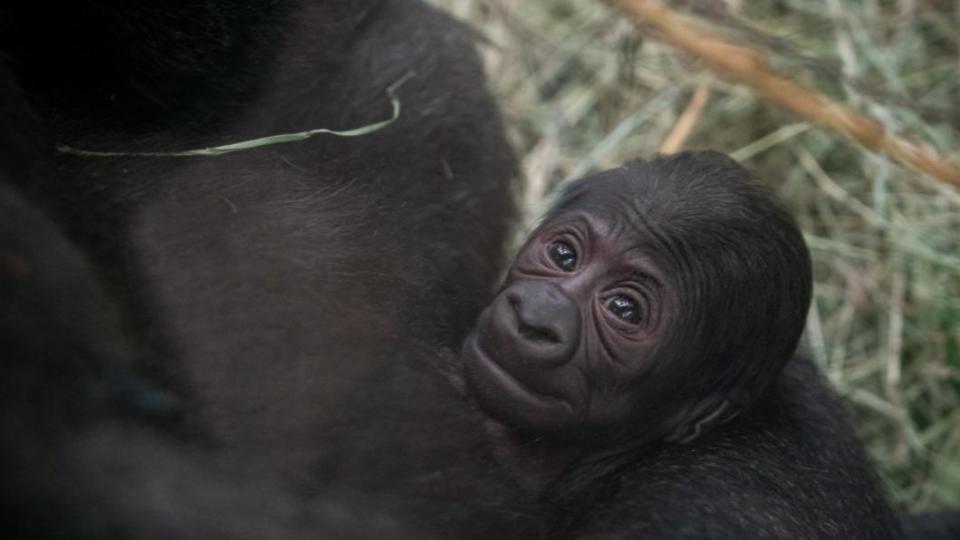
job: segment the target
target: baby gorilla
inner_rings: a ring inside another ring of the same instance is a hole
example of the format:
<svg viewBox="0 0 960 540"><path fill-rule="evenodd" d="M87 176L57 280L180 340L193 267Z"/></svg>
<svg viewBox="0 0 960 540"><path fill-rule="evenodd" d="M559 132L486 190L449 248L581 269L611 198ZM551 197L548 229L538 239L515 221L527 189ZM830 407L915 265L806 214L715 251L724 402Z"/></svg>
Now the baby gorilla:
<svg viewBox="0 0 960 540"><path fill-rule="evenodd" d="M690 152L633 164L579 181L567 188L517 256L500 293L481 315L460 354L465 386L487 417L484 424L497 460L540 497L546 538L872 538L896 538L899 527L841 404L808 360L794 356L811 298L811 262L802 237L790 216L735 161L715 152Z"/></svg>
<svg viewBox="0 0 960 540"><path fill-rule="evenodd" d="M811 263L802 237L791 219L742 167L720 153L685 153L632 164L580 180L567 189L519 253L498 296L482 314L463 351L466 382L484 412L519 431L584 441L628 438L633 444L661 439L688 442L714 427L733 419L777 378L797 345L811 297Z"/></svg>
<svg viewBox="0 0 960 540"><path fill-rule="evenodd" d="M463 384L485 415L484 427L498 462L540 498L545 538L737 539L742 538L897 538L899 526L841 404L809 360L794 355L811 299L811 262L801 234L788 214L733 160L714 152L691 152L632 164L576 182L565 191L519 253L499 294L484 312L462 348Z"/></svg>

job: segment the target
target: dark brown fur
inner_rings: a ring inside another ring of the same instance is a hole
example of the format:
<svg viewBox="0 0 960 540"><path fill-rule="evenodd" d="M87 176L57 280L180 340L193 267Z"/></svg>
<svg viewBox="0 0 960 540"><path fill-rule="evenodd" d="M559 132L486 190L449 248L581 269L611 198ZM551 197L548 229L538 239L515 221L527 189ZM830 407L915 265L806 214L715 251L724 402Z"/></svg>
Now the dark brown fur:
<svg viewBox="0 0 960 540"><path fill-rule="evenodd" d="M53 292L46 282L3 281L4 339L15 341L13 383L58 408L91 410L69 432L60 429L62 415L24 398L11 400L10 408L37 420L19 427L4 465L23 472L22 482L36 497L20 497L17 486L5 492L23 517L13 522L34 535L229 536L249 525L252 536L351 534L376 538L384 529L368 525L377 515L396 514L409 524L397 529L458 535L514 526L499 508L518 515L508 477L464 470L460 459L437 461L440 456L478 455L486 449L472 416L446 404L462 402L436 370L445 352L457 346L494 286L513 214L512 183L518 170L482 76L469 31L419 2L399 0L252 3L207 1L182 13L159 1L87 2L69 6L55 18L22 1L0 8L6 63L0 77L4 98L29 97L8 107L12 114L35 111L36 125L18 117L3 148L48 172L34 173L4 163L4 198L12 210L4 223L2 256L23 258L36 272L59 272L78 283L75 295ZM349 129L390 117L386 87L406 78L398 93L402 111L395 124L355 139L326 136L211 158L90 157L56 153L53 144L122 152L182 150L313 128ZM69 336L86 327L21 321L14 297L41 314L71 310L80 320L105 308L115 315L76 343ZM44 506L64 507L69 517L49 524L33 517ZM70 359L78 368L61 389L56 366ZM40 35L58 38L52 55L36 41ZM434 445L436 430L446 431L448 445ZM49 245L55 254L45 258L33 253ZM29 132L37 135L29 150L21 147ZM103 347L122 350L108 359Z"/></svg>

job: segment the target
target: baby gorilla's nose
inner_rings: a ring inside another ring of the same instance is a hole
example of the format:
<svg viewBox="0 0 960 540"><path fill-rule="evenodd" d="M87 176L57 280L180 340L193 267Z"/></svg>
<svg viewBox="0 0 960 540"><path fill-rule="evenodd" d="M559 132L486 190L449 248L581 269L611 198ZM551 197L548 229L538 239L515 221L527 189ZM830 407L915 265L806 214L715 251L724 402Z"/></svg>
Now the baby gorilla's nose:
<svg viewBox="0 0 960 540"><path fill-rule="evenodd" d="M515 330L518 341L517 345L525 363L552 366L561 365L570 359L579 341L580 314L577 304L559 287L549 281L527 281L511 285L505 292L505 296L515 316Z"/></svg>

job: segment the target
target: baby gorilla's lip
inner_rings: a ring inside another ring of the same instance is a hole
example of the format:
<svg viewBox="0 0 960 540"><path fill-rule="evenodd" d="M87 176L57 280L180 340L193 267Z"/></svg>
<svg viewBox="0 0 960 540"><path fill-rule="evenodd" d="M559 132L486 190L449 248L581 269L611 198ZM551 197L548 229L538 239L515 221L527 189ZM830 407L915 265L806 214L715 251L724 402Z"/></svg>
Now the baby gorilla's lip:
<svg viewBox="0 0 960 540"><path fill-rule="evenodd" d="M530 388L510 373L489 354L484 349L476 333L471 336L468 346L470 355L468 371L472 373L475 385L481 393L489 389L489 383L491 379L501 391L505 391L511 402L511 408L515 409L519 407L540 411L555 411L559 408L566 413L572 413L573 407L566 400L543 394ZM483 400L485 396L478 396Z"/></svg>

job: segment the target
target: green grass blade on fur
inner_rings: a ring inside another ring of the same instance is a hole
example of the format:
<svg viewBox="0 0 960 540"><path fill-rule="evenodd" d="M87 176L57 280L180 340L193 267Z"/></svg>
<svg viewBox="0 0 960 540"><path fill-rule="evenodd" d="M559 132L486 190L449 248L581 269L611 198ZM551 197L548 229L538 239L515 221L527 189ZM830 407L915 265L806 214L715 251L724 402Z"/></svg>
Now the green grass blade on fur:
<svg viewBox="0 0 960 540"><path fill-rule="evenodd" d="M411 72L392 84L386 89L386 93L390 100L392 111L391 117L385 120L347 130L337 130L321 128L298 132L278 134L229 144L205 148L171 152L138 152L96 151L76 148L61 144L57 146L57 151L68 154L91 157L174 157L215 156L253 149L271 145L302 141L323 134L341 137L355 137L368 135L386 128L398 119L401 111L401 105L396 92L399 87L415 75Z"/></svg>

